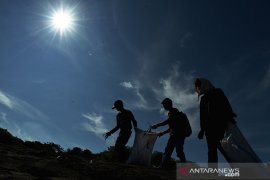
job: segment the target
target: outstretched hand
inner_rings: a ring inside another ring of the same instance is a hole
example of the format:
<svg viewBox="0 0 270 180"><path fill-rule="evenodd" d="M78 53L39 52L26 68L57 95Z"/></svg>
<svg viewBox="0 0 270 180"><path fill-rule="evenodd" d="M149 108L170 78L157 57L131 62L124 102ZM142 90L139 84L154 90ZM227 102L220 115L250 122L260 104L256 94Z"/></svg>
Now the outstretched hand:
<svg viewBox="0 0 270 180"><path fill-rule="evenodd" d="M105 137L106 140L111 134L112 133L108 132L102 135Z"/></svg>

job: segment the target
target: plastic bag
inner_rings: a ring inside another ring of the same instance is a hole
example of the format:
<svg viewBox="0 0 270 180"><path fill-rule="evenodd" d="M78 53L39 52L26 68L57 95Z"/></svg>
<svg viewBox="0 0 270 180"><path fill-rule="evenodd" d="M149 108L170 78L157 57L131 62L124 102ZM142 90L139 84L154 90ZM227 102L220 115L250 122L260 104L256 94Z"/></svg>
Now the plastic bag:
<svg viewBox="0 0 270 180"><path fill-rule="evenodd" d="M152 164L151 163L151 160L152 152L154 145L158 136L157 133L148 132L137 128L136 131L135 138L131 153L127 162L131 164L148 165Z"/></svg>
<svg viewBox="0 0 270 180"><path fill-rule="evenodd" d="M260 159L253 150L239 129L235 124L230 123L228 128L227 128L225 137L221 140L221 146L225 152L226 156L228 156L230 162L235 162L239 163L248 162L262 162Z"/></svg>

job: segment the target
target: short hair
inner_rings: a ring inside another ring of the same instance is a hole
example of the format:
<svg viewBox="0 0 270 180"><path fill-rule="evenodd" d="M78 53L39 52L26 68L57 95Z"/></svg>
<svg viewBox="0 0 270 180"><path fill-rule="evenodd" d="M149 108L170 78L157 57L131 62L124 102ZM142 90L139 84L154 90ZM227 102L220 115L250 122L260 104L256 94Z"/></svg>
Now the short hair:
<svg viewBox="0 0 270 180"><path fill-rule="evenodd" d="M114 103L114 106L111 108L114 109L117 107L123 107L123 101L121 100L116 100Z"/></svg>
<svg viewBox="0 0 270 180"><path fill-rule="evenodd" d="M172 105L172 100L170 98L165 98L162 102L161 104L165 105L164 104Z"/></svg>

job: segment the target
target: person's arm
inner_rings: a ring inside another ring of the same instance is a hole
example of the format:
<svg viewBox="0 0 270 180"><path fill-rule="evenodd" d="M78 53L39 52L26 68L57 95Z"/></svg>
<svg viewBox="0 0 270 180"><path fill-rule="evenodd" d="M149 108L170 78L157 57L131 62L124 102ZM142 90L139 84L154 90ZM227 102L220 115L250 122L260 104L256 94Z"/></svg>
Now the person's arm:
<svg viewBox="0 0 270 180"><path fill-rule="evenodd" d="M169 122L169 120L165 120L165 121L158 123L150 127L153 129L156 129L158 127L167 125Z"/></svg>
<svg viewBox="0 0 270 180"><path fill-rule="evenodd" d="M165 134L169 133L170 132L170 128L168 128L168 129L164 131L159 133L158 136L160 137L164 135Z"/></svg>
<svg viewBox="0 0 270 180"><path fill-rule="evenodd" d="M119 129L119 126L117 126L110 131L104 134L105 138L106 139Z"/></svg>
<svg viewBox="0 0 270 180"><path fill-rule="evenodd" d="M112 134L116 132L119 128L119 126L117 126L114 128L110 131L109 130L109 134Z"/></svg>
<svg viewBox="0 0 270 180"><path fill-rule="evenodd" d="M118 117L117 119L117 125L114 127L116 128L114 128L110 131L104 134L105 138L105 139L109 137L110 136L120 128L118 122Z"/></svg>

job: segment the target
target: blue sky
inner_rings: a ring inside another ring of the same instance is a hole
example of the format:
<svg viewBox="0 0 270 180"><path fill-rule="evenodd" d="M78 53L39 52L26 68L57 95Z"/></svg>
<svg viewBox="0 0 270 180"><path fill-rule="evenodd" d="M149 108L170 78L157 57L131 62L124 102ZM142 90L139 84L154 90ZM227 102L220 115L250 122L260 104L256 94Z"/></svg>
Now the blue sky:
<svg viewBox="0 0 270 180"><path fill-rule="evenodd" d="M150 0L122 1L74 0L66 1L2 0L0 9L0 126L7 129L15 135L25 140L36 140L44 142L55 142L66 148L77 146L99 152L114 144L117 134L105 141L101 134L115 127L115 118L116 112L111 109L113 102L117 99L123 99L126 108L132 110L140 128L147 130L149 125L160 121L167 117L159 102L166 97L172 98L176 107L185 112L189 117L193 130L192 136L186 141L185 148L187 159L198 162L207 162L206 142L196 139L199 123L199 102L193 86L194 77L204 77L210 80L215 86L223 89L238 116L237 121L239 127L261 159L266 162L270 162L270 117L269 113L270 99L269 95L270 85L270 22L269 1L162 1ZM49 26L49 19L60 7L71 8L75 21L72 30L61 35ZM165 136L157 140L155 150L163 151L169 136ZM133 135L128 144L132 145L134 138Z"/></svg>

